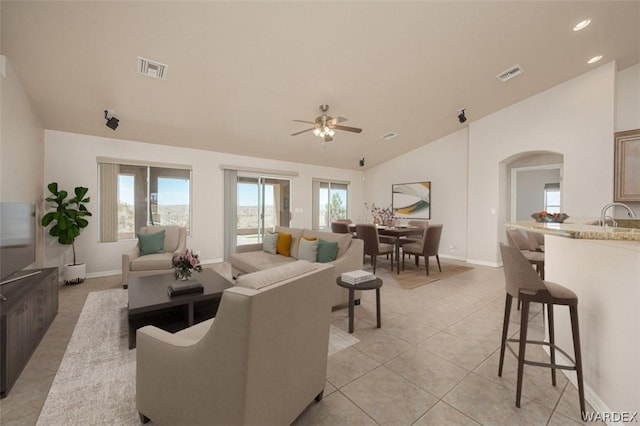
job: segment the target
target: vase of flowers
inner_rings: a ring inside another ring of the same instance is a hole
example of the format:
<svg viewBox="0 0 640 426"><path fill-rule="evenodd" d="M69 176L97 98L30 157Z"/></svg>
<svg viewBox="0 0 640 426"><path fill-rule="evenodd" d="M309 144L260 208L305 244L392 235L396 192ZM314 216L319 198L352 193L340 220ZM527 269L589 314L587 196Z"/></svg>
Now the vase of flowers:
<svg viewBox="0 0 640 426"><path fill-rule="evenodd" d="M177 280L187 280L190 278L193 271L199 272L203 271L197 254L194 254L192 250L187 249L183 252L181 252L174 255L172 261L172 265L174 269L174 275Z"/></svg>
<svg viewBox="0 0 640 426"><path fill-rule="evenodd" d="M374 202L369 206L366 202L364 207L369 210L372 216L374 225L387 225L391 223L395 217L391 206L385 208L376 206Z"/></svg>

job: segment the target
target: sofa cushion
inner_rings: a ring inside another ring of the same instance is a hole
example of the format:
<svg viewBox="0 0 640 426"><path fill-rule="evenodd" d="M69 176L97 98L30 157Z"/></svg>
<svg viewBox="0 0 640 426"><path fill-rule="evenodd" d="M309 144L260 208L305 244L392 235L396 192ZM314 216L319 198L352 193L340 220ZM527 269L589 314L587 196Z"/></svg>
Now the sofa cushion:
<svg viewBox="0 0 640 426"><path fill-rule="evenodd" d="M163 269L172 270L172 261L173 253L168 253L163 253L151 254L135 258L130 263L130 271L138 271L159 270Z"/></svg>
<svg viewBox="0 0 640 426"><path fill-rule="evenodd" d="M275 227L275 232L280 232L284 233L291 234L292 238L291 245L290 256L297 258L299 238L303 235L303 229L295 228L291 228L280 226L279 225Z"/></svg>
<svg viewBox="0 0 640 426"><path fill-rule="evenodd" d="M277 248L277 254L289 257L291 254L291 249L292 235L287 233L280 232L278 233Z"/></svg>
<svg viewBox="0 0 640 426"><path fill-rule="evenodd" d="M341 257L348 249L351 243L352 238L353 238L352 234L339 234L321 231L316 231L305 229L302 236L307 238L314 237L329 242L338 242L338 247L337 258Z"/></svg>
<svg viewBox="0 0 640 426"><path fill-rule="evenodd" d="M295 261L295 259L291 257L286 257L279 255L275 255L262 251L252 251L248 252L230 254L229 260L234 267L235 268L246 273L249 273L270 268Z"/></svg>
<svg viewBox="0 0 640 426"><path fill-rule="evenodd" d="M143 256L151 254L162 253L164 252L165 230L160 231L155 233L149 234L137 234L139 242L139 255Z"/></svg>
<svg viewBox="0 0 640 426"><path fill-rule="evenodd" d="M273 254L277 254L278 233L267 232L264 234L263 245L263 250L268 253Z"/></svg>
<svg viewBox="0 0 640 426"><path fill-rule="evenodd" d="M277 268L273 268L239 276L236 281L237 286L255 289L260 289L297 276L311 271L317 268L309 262L302 260L298 260Z"/></svg>
<svg viewBox="0 0 640 426"><path fill-rule="evenodd" d="M317 261L320 263L326 263L334 261L336 258L338 250L338 242L329 242L322 239L318 239Z"/></svg>
<svg viewBox="0 0 640 426"><path fill-rule="evenodd" d="M299 240L298 253L298 260L306 260L310 262L317 262L318 242L315 238L310 240L303 237Z"/></svg>

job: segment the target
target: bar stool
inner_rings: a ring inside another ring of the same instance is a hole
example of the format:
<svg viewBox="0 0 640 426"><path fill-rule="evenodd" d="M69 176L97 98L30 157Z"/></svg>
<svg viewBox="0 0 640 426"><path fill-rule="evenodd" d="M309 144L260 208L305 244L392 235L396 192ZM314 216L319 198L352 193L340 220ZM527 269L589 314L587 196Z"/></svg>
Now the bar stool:
<svg viewBox="0 0 640 426"><path fill-rule="evenodd" d="M509 245L517 247L521 251L523 255L531 264L536 266L536 270L543 281L545 277L544 269L545 261L545 256L544 252L538 250L538 244L530 238L526 236L517 229L508 229L506 232Z"/></svg>
<svg viewBox="0 0 640 426"><path fill-rule="evenodd" d="M522 388L524 364L551 368L552 385L556 387L556 369L576 370L581 413L585 413L585 406L577 306L578 300L576 294L569 289L552 282L542 280L532 268L530 264L517 247L500 244L504 269L506 293L505 310L501 343L498 377L502 375L504 356L506 347L518 360L516 402L516 406L520 407ZM563 305L569 307L571 322L575 361L564 351L555 345L553 305ZM547 305L549 336L549 342L527 340L528 319L530 302L542 303ZM517 297L522 304L521 313L520 334L518 339L507 339L510 313L513 296ZM550 363L535 362L525 359L526 344L534 344L548 346L550 350ZM556 365L555 354L556 349L571 361L574 365ZM519 347L518 355L507 343L509 342L518 343Z"/></svg>

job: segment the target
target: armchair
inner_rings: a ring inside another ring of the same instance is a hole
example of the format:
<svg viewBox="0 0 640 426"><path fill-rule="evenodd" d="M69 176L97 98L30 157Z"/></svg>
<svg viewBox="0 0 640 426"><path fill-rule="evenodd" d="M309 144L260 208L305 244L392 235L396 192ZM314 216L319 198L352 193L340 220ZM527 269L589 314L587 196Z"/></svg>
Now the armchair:
<svg viewBox="0 0 640 426"><path fill-rule="evenodd" d="M172 259L174 254L186 250L186 228L175 226L153 226L151 227L141 227L139 234L153 234L165 229L164 249L163 253L150 254L142 256L139 255L139 242L136 243L135 247L128 252L122 255L122 284L124 289L128 287L129 277L134 277L159 274L172 271Z"/></svg>
<svg viewBox="0 0 640 426"><path fill-rule="evenodd" d="M137 331L136 393L137 407L142 421L152 420L155 424L214 425L244 425L249 424L280 425L291 424L314 399L321 400L326 378L331 306L330 297L334 276L333 266L314 264L301 260L286 265L239 276L237 285L224 291L216 317L174 334L169 333L152 326L143 327Z"/></svg>

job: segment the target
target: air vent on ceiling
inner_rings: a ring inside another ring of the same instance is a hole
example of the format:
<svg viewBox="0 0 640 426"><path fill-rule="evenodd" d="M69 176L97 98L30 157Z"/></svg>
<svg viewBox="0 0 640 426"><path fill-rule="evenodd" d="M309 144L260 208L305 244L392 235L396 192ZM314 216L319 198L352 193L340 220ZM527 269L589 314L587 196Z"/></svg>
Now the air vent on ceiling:
<svg viewBox="0 0 640 426"><path fill-rule="evenodd" d="M138 57L138 73L149 77L158 79L165 80L167 75L168 65L164 64L141 57Z"/></svg>
<svg viewBox="0 0 640 426"><path fill-rule="evenodd" d="M392 139L396 137L397 135L397 134L393 132L389 132L380 137L382 140L386 140L387 141Z"/></svg>
<svg viewBox="0 0 640 426"><path fill-rule="evenodd" d="M500 81L505 82L523 73L525 71L518 65L516 65L502 72L495 76L500 80Z"/></svg>

